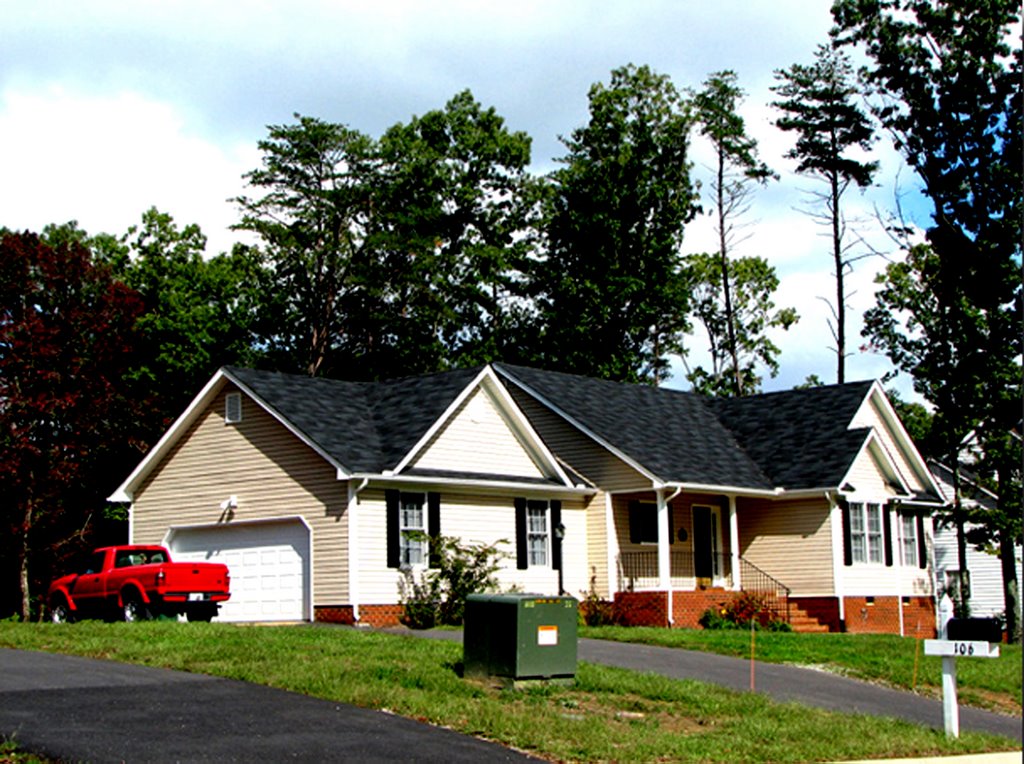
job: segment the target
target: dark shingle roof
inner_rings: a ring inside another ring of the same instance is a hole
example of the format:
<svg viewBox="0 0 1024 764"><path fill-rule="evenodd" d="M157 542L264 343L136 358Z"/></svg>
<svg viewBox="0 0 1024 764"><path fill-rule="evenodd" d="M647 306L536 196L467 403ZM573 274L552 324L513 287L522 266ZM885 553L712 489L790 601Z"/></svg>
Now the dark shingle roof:
<svg viewBox="0 0 1024 764"><path fill-rule="evenodd" d="M843 478L866 439L868 431L846 429L872 386L871 381L765 394L736 399L707 398L692 393L598 380L579 376L502 364L496 366L615 448L634 459L664 481L762 489L785 488L789 490L836 487Z"/></svg>
<svg viewBox="0 0 1024 764"><path fill-rule="evenodd" d="M847 429L873 383L863 382L765 394L737 399L707 398L691 393L495 363L506 385L510 379L550 404L662 481L763 490L837 487L867 438L867 431ZM479 367L376 383L339 381L229 367L224 370L350 473L377 473L395 468L479 373Z"/></svg>
<svg viewBox="0 0 1024 764"><path fill-rule="evenodd" d="M774 485L791 490L839 486L868 436L868 429L847 429L874 383L867 381L763 394L742 398L709 398L706 403L724 425L732 432L740 446L762 467Z"/></svg>
<svg viewBox="0 0 1024 764"><path fill-rule="evenodd" d="M523 367L499 364L498 368L662 480L707 485L770 489L774 487L759 465L741 449L732 434L717 419L702 397L696 394L643 385L627 384Z"/></svg>
<svg viewBox="0 0 1024 764"><path fill-rule="evenodd" d="M350 472L379 472L393 468L423 436L479 372L479 368L454 371L379 383L350 382L228 367L223 371L246 387L269 407Z"/></svg>

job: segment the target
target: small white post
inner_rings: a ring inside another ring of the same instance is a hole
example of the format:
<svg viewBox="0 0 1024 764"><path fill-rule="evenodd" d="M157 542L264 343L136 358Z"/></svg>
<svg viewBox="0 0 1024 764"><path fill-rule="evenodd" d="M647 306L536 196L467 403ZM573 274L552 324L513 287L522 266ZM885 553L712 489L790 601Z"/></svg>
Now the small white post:
<svg viewBox="0 0 1024 764"><path fill-rule="evenodd" d="M948 637L946 632L948 621L953 618L954 612L954 605L947 592L940 599L938 605L938 630L937 639L944 640Z"/></svg>
<svg viewBox="0 0 1024 764"><path fill-rule="evenodd" d="M947 737L959 738L959 717L957 695L956 660L955 655L944 655L942 659L942 679L944 727Z"/></svg>

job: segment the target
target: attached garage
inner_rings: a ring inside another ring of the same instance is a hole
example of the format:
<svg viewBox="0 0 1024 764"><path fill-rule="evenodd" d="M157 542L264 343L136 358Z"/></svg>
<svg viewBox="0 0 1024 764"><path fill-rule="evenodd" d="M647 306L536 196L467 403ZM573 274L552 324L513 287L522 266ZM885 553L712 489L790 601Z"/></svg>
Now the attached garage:
<svg viewBox="0 0 1024 764"><path fill-rule="evenodd" d="M300 518L287 518L280 520L170 528L165 542L175 560L221 562L228 566L231 578L231 598L221 608L216 620L236 622L283 621L311 620L310 597L311 548L310 527Z"/></svg>

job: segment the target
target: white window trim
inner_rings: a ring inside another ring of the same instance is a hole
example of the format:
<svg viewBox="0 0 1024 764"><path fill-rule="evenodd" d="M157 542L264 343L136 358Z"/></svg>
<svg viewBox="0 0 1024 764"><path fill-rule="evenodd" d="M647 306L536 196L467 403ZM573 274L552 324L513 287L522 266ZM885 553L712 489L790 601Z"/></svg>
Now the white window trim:
<svg viewBox="0 0 1024 764"><path fill-rule="evenodd" d="M853 564L868 566L885 566L884 502L874 501L850 501L849 506L851 555ZM869 506L877 510L878 526L877 531L871 531ZM862 540L862 547L863 559L858 559L857 539ZM860 520L860 530L855 529L855 518ZM877 552L878 559L872 559L872 552ZM877 544L872 541L877 535Z"/></svg>
<svg viewBox="0 0 1024 764"><path fill-rule="evenodd" d="M906 567L919 567L919 553L920 543L918 537L918 527L916 515L908 514L903 514L898 514L899 522L900 556L901 564ZM912 559L908 559L907 551L909 546L912 551ZM906 533L908 525L911 530L910 534Z"/></svg>
<svg viewBox="0 0 1024 764"><path fill-rule="evenodd" d="M528 500L526 511L526 538L528 567L538 567L548 568L552 567L552 547L551 540L552 536L550 503L543 500ZM531 528L531 510L537 510L542 508L543 513L544 531L536 531ZM533 556L534 552L531 541L536 538L541 538L543 543L544 562L534 562Z"/></svg>
<svg viewBox="0 0 1024 764"><path fill-rule="evenodd" d="M429 560L429 552L426 539L415 541L407 537L407 533L416 532L427 533L427 518L426 499L425 494L401 492L399 499L399 558L401 567L412 568L424 568L428 566ZM405 524L405 512L407 503L412 504L417 504L420 515L420 526ZM418 547L420 562L409 562L410 552Z"/></svg>

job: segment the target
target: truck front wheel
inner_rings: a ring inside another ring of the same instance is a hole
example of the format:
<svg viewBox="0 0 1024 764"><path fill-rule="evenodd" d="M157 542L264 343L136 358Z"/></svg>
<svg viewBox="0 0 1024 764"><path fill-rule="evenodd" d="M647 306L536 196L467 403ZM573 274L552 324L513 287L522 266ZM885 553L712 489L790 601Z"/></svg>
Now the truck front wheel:
<svg viewBox="0 0 1024 764"><path fill-rule="evenodd" d="M61 599L56 601L51 605L50 612L50 618L51 622L57 624L68 623L72 623L74 619L73 615L66 601Z"/></svg>

